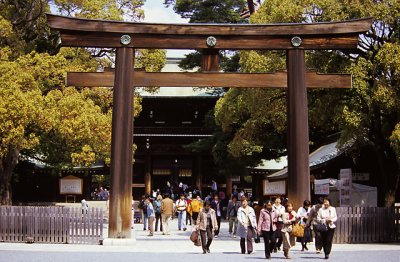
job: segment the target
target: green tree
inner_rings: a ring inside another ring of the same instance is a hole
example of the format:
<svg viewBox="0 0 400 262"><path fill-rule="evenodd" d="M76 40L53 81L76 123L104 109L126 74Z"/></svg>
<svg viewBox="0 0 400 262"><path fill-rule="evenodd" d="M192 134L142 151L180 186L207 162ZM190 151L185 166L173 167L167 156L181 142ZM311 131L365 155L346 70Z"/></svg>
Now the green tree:
<svg viewBox="0 0 400 262"><path fill-rule="evenodd" d="M12 198L11 182L14 175L13 171L21 155L35 158L53 166L89 165L97 159L109 160L111 132L112 89L102 88L83 89L65 86L65 72L70 71L94 71L113 65L113 54L111 50L86 49L82 48L58 48L58 34L49 31L44 13L50 11L49 2L62 13L79 17L94 18L121 19L129 16L133 21L144 17L140 7L144 2L139 0L125 1L114 0L94 1L61 1L23 0L9 1L0 1L0 149L0 204L11 204ZM159 70L165 62L165 50L137 50L137 66L153 71ZM141 97L136 97L134 105L135 117L141 112Z"/></svg>
<svg viewBox="0 0 400 262"><path fill-rule="evenodd" d="M201 1L193 0L165 0L164 3L167 7L173 5L174 11L179 14L183 18L188 18L190 23L237 23L243 21L240 17L240 13L246 8L246 0L228 0L224 1L214 0L205 0Z"/></svg>
<svg viewBox="0 0 400 262"><path fill-rule="evenodd" d="M320 72L334 73L349 72L353 73L353 88L347 91L331 90L319 90L309 91L309 103L310 143L316 142L325 135L340 131L342 143L351 142L356 153L365 145L369 145L374 149L381 176L380 192L385 192L387 204L393 203L399 184L399 134L399 89L400 85L399 70L399 43L400 29L399 25L400 1L339 1L323 0L311 1L307 0L299 1L274 0L266 2L250 20L254 23L337 21L365 17L374 17L374 22L370 31L360 36L358 51L351 53L344 51L311 51L306 53L306 63L309 68L315 68ZM260 140L253 127L262 128L262 122L271 122L275 132L283 134L286 123L283 106L285 102L284 94L275 90L262 90L263 95L258 95L254 101L247 97L254 97L253 91L230 89L225 97L220 101L216 111L216 119L223 128L235 128L235 135L229 145L235 149L232 154L243 155L269 147L268 141ZM285 68L285 59L284 54L277 52L243 51L240 55L240 64L243 72L270 72ZM247 137L255 144L235 143L237 137ZM245 100L233 113L227 113L223 108L235 105ZM260 108L259 116L253 112L254 108ZM242 95L229 95L238 92ZM284 144L277 148L284 149ZM254 105L248 105L249 100ZM265 100L269 101L265 106ZM263 132L269 132L267 128Z"/></svg>
<svg viewBox="0 0 400 262"><path fill-rule="evenodd" d="M240 13L247 7L247 0L229 0L225 1L211 0L198 1L194 0L164 0L164 4L167 6L173 6L175 12L183 18L188 18L190 23L247 23L247 20L245 20L240 17ZM238 71L238 57L235 52L229 51L220 51L219 54L222 69L227 72ZM201 66L202 56L202 50L198 50L184 56L186 57L180 61L179 66L185 70L191 70Z"/></svg>

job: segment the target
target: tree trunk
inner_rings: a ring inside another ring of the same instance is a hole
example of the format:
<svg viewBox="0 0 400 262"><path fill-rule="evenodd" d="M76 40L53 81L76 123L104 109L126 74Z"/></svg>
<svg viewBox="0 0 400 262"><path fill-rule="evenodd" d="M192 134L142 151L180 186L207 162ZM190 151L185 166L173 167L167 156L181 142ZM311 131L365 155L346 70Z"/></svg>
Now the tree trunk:
<svg viewBox="0 0 400 262"><path fill-rule="evenodd" d="M230 198L231 200L232 194L232 173L230 173L226 175L226 195L229 201Z"/></svg>
<svg viewBox="0 0 400 262"><path fill-rule="evenodd" d="M11 186L13 171L18 162L18 160L19 150L15 149L13 149L9 147L9 149L6 155L2 158L1 157L0 166L0 205L11 205L12 203L12 188Z"/></svg>
<svg viewBox="0 0 400 262"><path fill-rule="evenodd" d="M384 197L384 205L388 207L393 206L397 189L397 174L395 166L396 165L395 161L391 156L390 148L383 149L379 144L376 144L374 148L378 167L379 167L381 180L382 182L382 187L380 188L384 194L382 197Z"/></svg>

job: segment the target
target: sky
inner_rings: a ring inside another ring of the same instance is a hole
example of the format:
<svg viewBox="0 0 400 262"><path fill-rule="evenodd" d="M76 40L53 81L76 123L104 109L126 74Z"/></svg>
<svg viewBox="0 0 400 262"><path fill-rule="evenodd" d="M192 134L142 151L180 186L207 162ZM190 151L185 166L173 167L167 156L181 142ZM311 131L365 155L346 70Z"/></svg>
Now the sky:
<svg viewBox="0 0 400 262"><path fill-rule="evenodd" d="M143 22L154 23L188 23L188 19L184 19L174 12L172 7L166 8L164 4L164 0L146 0L146 1L143 7L145 14L145 18ZM167 57L182 57L186 54L190 52L190 50L167 50Z"/></svg>

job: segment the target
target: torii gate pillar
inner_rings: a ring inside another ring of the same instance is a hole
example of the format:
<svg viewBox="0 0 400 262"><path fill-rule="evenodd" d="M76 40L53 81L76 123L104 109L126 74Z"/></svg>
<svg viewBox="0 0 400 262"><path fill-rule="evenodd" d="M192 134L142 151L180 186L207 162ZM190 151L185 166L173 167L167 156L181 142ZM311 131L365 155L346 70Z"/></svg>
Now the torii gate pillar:
<svg viewBox="0 0 400 262"><path fill-rule="evenodd" d="M133 140L133 88L134 54L134 49L129 47L119 47L116 51L115 80L113 96L112 133L111 156L111 165L110 169L111 177L111 187L109 211L109 222L108 237L112 239L131 239L131 227L130 223L131 219L132 183L132 162L133 154L132 150Z"/></svg>
<svg viewBox="0 0 400 262"><path fill-rule="evenodd" d="M307 95L305 62L303 49L291 49L287 51L287 82L288 86L287 101L287 107L288 139L287 143L288 153L288 198L295 208L302 206L303 200L310 200L310 192L309 155L309 143L308 120L308 114Z"/></svg>

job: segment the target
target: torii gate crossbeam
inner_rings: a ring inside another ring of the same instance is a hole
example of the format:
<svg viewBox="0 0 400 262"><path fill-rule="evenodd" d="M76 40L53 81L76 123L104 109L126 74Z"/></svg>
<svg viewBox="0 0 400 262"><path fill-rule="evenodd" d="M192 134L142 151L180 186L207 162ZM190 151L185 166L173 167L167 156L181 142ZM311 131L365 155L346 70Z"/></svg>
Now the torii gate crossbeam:
<svg viewBox="0 0 400 262"><path fill-rule="evenodd" d="M263 49L268 50L287 50L287 80L288 148L288 197L295 206L300 206L302 202L310 197L308 133L307 85L313 82L305 69L304 50L325 49L357 49L358 35L369 30L372 23L372 18L330 23L238 25L224 24L154 24L82 19L58 16L48 14L47 18L50 28L60 32L62 45L76 47L102 47L117 48L114 84L114 96L111 159L111 181L112 191L110 203L109 238L131 238L130 226L132 169L133 110L132 103L132 87L135 86L134 79L145 79L149 76L134 72L133 61L135 48L194 49L203 49L205 56L203 60L205 71L217 71L216 56L219 49L243 50ZM187 77L193 77L198 83L205 80L205 74L201 75L188 75L175 79L176 87L187 83ZM244 75L233 74L232 79L244 81ZM334 87L317 81L316 86ZM255 86L264 87L269 84L262 83ZM266 76L262 74L261 81L265 81ZM285 87L281 80L277 85ZM349 75L343 83L349 80ZM94 84L86 82L88 86Z"/></svg>

